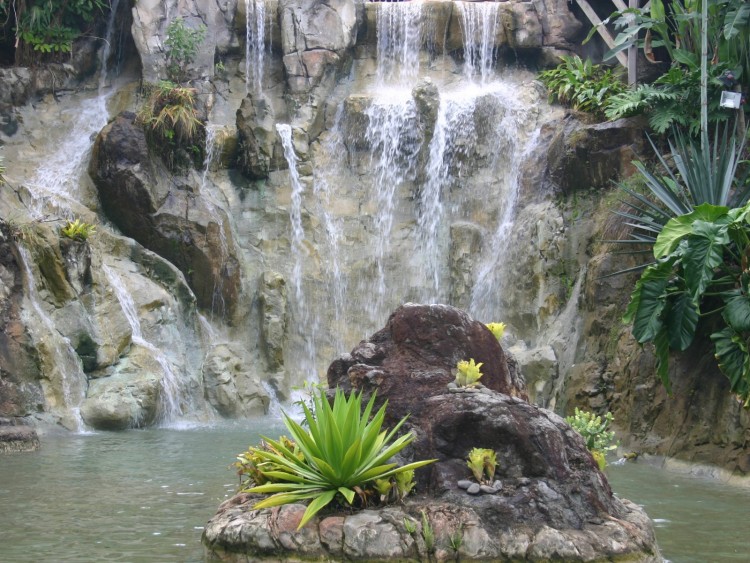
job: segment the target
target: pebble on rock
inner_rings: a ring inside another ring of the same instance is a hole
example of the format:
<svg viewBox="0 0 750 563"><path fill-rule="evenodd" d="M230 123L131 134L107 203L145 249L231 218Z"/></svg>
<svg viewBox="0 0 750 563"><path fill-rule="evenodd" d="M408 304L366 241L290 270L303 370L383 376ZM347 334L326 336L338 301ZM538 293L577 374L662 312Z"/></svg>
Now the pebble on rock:
<svg viewBox="0 0 750 563"><path fill-rule="evenodd" d="M472 483L467 489L467 493L474 495L475 495L479 494L481 489L480 485L476 483Z"/></svg>

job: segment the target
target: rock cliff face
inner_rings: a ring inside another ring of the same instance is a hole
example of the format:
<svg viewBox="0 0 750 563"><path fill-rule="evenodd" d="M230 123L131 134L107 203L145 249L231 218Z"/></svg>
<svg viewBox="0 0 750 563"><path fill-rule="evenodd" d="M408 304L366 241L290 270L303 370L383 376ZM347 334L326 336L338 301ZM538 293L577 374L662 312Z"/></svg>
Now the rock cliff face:
<svg viewBox="0 0 750 563"><path fill-rule="evenodd" d="M165 28L179 15L191 26L206 25L208 32L189 73L208 126L205 164L175 175L167 172L132 116L138 105L132 84L94 94L61 92L28 106L25 101L50 89L39 71L8 70L0 101L0 138L9 182L0 188L0 214L5 234L0 243L0 393L1 415L35 417L76 427L79 412L91 426L121 428L201 411L200 416L245 416L263 411L269 399L263 380L283 397L302 380L323 378L330 359L383 325L389 312L406 302L451 303L484 322L504 320L510 327L505 342L526 378L530 400L559 411L579 405L601 411L611 409L635 448L700 460L718 460L731 470L747 474L750 423L713 369L693 370L699 349L674 362L675 398L667 398L652 376L653 358L635 347L618 320L632 280L599 276L620 267L599 243L612 198L610 179L631 174L630 159L644 155L641 123L587 124L549 105L523 64L545 65L580 40L583 27L564 0L488 2L231 1L195 0L188 2L138 2L120 23L131 28L134 78L153 82L165 76ZM100 224L86 244L61 242L57 229L69 217ZM82 81L97 64L92 56L65 70L65 84ZM88 130L80 124L88 114L113 117ZM292 151L285 153L278 124L290 125ZM479 49L483 32L495 42L489 54ZM98 138L85 174L92 136Z"/></svg>

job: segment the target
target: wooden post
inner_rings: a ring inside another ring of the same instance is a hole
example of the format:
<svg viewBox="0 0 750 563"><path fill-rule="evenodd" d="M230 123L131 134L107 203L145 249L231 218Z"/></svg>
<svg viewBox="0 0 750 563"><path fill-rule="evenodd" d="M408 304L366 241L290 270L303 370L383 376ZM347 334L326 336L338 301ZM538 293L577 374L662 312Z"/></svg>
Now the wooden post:
<svg viewBox="0 0 750 563"><path fill-rule="evenodd" d="M576 0L578 4L591 23L596 27L599 34L611 50L615 46L614 39L602 22L587 0ZM616 57L622 66L626 68L628 64L626 55L622 51L617 53Z"/></svg>
<svg viewBox="0 0 750 563"><path fill-rule="evenodd" d="M633 89L637 84L637 63L638 51L637 46L634 44L628 48L627 55L628 85ZM639 8L640 0L629 0L629 8ZM632 22L634 18L631 14L628 19Z"/></svg>

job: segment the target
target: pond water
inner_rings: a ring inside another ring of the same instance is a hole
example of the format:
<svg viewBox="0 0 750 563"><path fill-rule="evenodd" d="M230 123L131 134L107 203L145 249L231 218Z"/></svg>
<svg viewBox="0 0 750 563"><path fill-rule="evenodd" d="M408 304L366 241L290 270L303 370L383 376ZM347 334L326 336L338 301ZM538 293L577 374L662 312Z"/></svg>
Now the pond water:
<svg viewBox="0 0 750 563"><path fill-rule="evenodd" d="M203 555L200 539L204 524L212 515L220 502L234 493L238 480L230 466L236 454L257 442L260 434L276 437L282 431L279 421L266 419L204 428L134 430L126 432L44 436L40 451L0 456L0 561L6 563L46 561L162 561L201 562ZM658 540L665 557L674 562L747 561L750 557L750 491L699 479L671 474L646 465L629 464L607 468L610 479L616 492L643 505L656 523Z"/></svg>

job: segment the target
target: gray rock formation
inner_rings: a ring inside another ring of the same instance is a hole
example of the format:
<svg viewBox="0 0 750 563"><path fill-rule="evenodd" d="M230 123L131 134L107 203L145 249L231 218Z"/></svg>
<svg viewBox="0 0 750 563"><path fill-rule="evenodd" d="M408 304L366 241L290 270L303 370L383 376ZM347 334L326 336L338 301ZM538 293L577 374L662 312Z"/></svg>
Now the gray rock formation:
<svg viewBox="0 0 750 563"><path fill-rule="evenodd" d="M0 418L0 454L34 451L40 447L38 436L36 430L28 426L21 424L17 424L16 419L6 418Z"/></svg>
<svg viewBox="0 0 750 563"><path fill-rule="evenodd" d="M270 399L258 378L249 369L252 360L248 354L237 347L226 344L217 344L210 349L203 364L203 373L205 393L205 398L216 410L221 415L228 418L241 418L266 414L268 410Z"/></svg>

